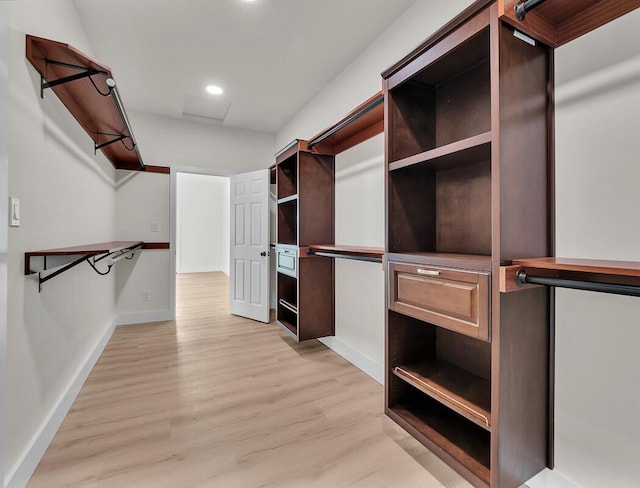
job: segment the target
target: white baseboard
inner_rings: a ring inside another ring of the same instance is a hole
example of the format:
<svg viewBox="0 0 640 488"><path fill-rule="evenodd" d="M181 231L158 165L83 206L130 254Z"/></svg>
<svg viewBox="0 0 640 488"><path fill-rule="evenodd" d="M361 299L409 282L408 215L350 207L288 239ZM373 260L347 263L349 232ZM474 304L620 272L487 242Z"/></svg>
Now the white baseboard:
<svg viewBox="0 0 640 488"><path fill-rule="evenodd" d="M148 311L119 314L116 319L116 323L118 326L155 322L160 322L174 320L170 310L158 310L154 311Z"/></svg>
<svg viewBox="0 0 640 488"><path fill-rule="evenodd" d="M333 336L319 339L319 341L350 362L381 384L384 384L384 366L379 364L370 358L337 337Z"/></svg>
<svg viewBox="0 0 640 488"><path fill-rule="evenodd" d="M225 274L228 274L225 269L218 267L213 268L211 267L183 267L177 270L177 274L190 273L194 273L217 272L225 272Z"/></svg>
<svg viewBox="0 0 640 488"><path fill-rule="evenodd" d="M109 341L115 329L115 320L108 328L89 354L52 409L38 431L32 438L28 446L23 453L20 459L8 472L3 484L7 488L24 488L35 470L72 405L80 390Z"/></svg>
<svg viewBox="0 0 640 488"><path fill-rule="evenodd" d="M529 488L579 488L579 486L567 479L563 477L554 470L545 469L537 475L525 483L525 486Z"/></svg>

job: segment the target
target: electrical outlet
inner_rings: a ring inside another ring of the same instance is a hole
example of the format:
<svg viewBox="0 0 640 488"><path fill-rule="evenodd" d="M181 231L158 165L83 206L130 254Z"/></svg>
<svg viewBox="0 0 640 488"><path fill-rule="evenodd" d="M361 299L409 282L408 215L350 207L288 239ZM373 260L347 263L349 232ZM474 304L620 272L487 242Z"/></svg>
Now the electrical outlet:
<svg viewBox="0 0 640 488"><path fill-rule="evenodd" d="M142 292L142 298L144 302L149 302L150 300L150 292L145 290L145 291Z"/></svg>
<svg viewBox="0 0 640 488"><path fill-rule="evenodd" d="M151 222L151 232L159 232L159 223L157 222Z"/></svg>

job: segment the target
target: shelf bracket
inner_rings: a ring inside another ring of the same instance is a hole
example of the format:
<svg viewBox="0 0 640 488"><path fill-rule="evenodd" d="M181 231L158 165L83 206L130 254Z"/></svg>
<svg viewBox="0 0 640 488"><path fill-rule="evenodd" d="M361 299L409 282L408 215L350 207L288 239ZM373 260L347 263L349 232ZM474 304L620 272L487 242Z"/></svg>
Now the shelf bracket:
<svg viewBox="0 0 640 488"><path fill-rule="evenodd" d="M102 133L97 133L97 135L107 135L115 137L115 138L109 141L99 144L95 144L94 142L94 154L97 154L97 150L117 142L130 138L129 136L123 135L110 134ZM129 150L133 150L135 147L135 143L132 149L126 148Z"/></svg>
<svg viewBox="0 0 640 488"><path fill-rule="evenodd" d="M523 21L527 13L531 10L535 8L539 5L545 2L547 0L528 0L518 3L514 6L515 14L518 20Z"/></svg>
<svg viewBox="0 0 640 488"><path fill-rule="evenodd" d="M41 98L44 98L44 90L48 88L52 88L59 85L85 78L98 74L106 75L107 73L103 71L91 68L88 68L67 63L46 59L45 61L47 65L51 64L53 65L62 66L67 68L79 70L79 73L56 79L57 80L47 81L41 74L41 93L40 91Z"/></svg>

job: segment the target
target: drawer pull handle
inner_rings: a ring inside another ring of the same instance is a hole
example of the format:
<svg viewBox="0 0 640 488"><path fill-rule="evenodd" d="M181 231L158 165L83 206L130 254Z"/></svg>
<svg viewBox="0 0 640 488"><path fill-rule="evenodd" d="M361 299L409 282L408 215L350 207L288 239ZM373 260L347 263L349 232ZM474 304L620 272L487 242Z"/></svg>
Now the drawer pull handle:
<svg viewBox="0 0 640 488"><path fill-rule="evenodd" d="M417 270L418 275L419 274L431 276L439 276L440 274L440 272L435 270L430 270L419 268Z"/></svg>

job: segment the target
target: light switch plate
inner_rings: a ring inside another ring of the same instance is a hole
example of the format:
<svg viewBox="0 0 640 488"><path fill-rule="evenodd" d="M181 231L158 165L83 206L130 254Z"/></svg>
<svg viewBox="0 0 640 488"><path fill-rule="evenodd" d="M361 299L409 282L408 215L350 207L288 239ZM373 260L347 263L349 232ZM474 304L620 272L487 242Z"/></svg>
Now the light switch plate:
<svg viewBox="0 0 640 488"><path fill-rule="evenodd" d="M10 197L9 208L9 225L13 227L20 227L20 201L18 198Z"/></svg>
<svg viewBox="0 0 640 488"><path fill-rule="evenodd" d="M151 222L151 232L159 232L159 223L157 222Z"/></svg>

